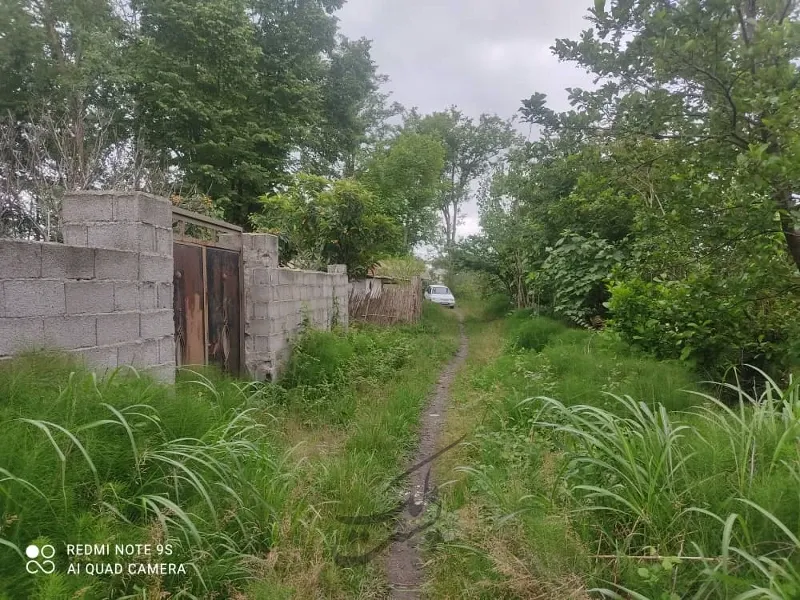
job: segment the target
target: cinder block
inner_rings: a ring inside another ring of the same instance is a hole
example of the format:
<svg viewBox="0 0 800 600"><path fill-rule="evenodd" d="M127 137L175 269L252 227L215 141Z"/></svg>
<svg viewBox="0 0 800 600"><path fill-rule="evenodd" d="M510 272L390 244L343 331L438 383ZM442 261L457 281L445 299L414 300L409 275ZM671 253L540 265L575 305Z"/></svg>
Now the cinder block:
<svg viewBox="0 0 800 600"><path fill-rule="evenodd" d="M285 318L274 317L266 321L270 324L268 330L264 332L264 335L271 335L281 333L286 331L286 323Z"/></svg>
<svg viewBox="0 0 800 600"><path fill-rule="evenodd" d="M173 282L174 266L172 256L166 257L153 254L141 254L139 264L139 277L141 281L158 282Z"/></svg>
<svg viewBox="0 0 800 600"><path fill-rule="evenodd" d="M113 220L119 222L139 222L139 206L137 194L126 193L118 194L113 198Z"/></svg>
<svg viewBox="0 0 800 600"><path fill-rule="evenodd" d="M270 352L277 356L281 354L281 352L289 346L288 337L283 333L271 335L268 341Z"/></svg>
<svg viewBox="0 0 800 600"><path fill-rule="evenodd" d="M252 284L258 286L266 286L270 284L270 270L263 268L256 268L252 270Z"/></svg>
<svg viewBox="0 0 800 600"><path fill-rule="evenodd" d="M78 225L64 224L62 227L62 236L66 245L74 246L87 247L88 245L88 227L85 225Z"/></svg>
<svg viewBox="0 0 800 600"><path fill-rule="evenodd" d="M159 344L158 340L148 340L122 344L118 350L118 365L130 365L137 368L154 366L161 364L159 357Z"/></svg>
<svg viewBox="0 0 800 600"><path fill-rule="evenodd" d="M269 352L270 349L269 344L270 337L266 336L254 336L254 346L256 352Z"/></svg>
<svg viewBox="0 0 800 600"><path fill-rule="evenodd" d="M0 279L29 278L40 277L42 272L42 244L35 242L0 239Z"/></svg>
<svg viewBox="0 0 800 600"><path fill-rule="evenodd" d="M65 282L66 313L70 315L93 313L111 313L114 309L114 284L110 282L90 281Z"/></svg>
<svg viewBox="0 0 800 600"><path fill-rule="evenodd" d="M174 363L176 359L176 347L173 335L159 339L158 341L159 349L159 362L163 364L166 363Z"/></svg>
<svg viewBox="0 0 800 600"><path fill-rule="evenodd" d="M251 292L251 298L254 303L267 303L273 301L275 288L268 285L253 285L250 290Z"/></svg>
<svg viewBox="0 0 800 600"><path fill-rule="evenodd" d="M90 247L99 248L123 250L138 252L139 248L139 241L140 225L133 223L112 223L97 223L88 225L88 244Z"/></svg>
<svg viewBox="0 0 800 600"><path fill-rule="evenodd" d="M35 316L40 317L62 315L66 313L65 298L65 285L62 281L48 280L12 280L4 282L5 315L9 317L22 317Z"/></svg>
<svg viewBox="0 0 800 600"><path fill-rule="evenodd" d="M162 255L173 256L173 234L172 229L157 228L154 229L156 242L155 247L155 252Z"/></svg>
<svg viewBox="0 0 800 600"><path fill-rule="evenodd" d="M253 319L246 324L246 334L252 336L262 336L271 334L270 328L271 322L269 319Z"/></svg>
<svg viewBox="0 0 800 600"><path fill-rule="evenodd" d="M278 283L282 285L289 284L294 282L293 272L289 270L285 269L279 269L279 278Z"/></svg>
<svg viewBox="0 0 800 600"><path fill-rule="evenodd" d="M95 258L95 249L51 243L46 243L41 246L42 254L42 277L47 278L70 279L78 280L94 278Z"/></svg>
<svg viewBox="0 0 800 600"><path fill-rule="evenodd" d="M113 221L113 195L108 194L75 194L65 196L62 201L62 220L64 223L75 224L97 221Z"/></svg>
<svg viewBox="0 0 800 600"><path fill-rule="evenodd" d="M3 317L5 314L5 306L4 291L4 287L0 281L0 317Z"/></svg>
<svg viewBox="0 0 800 600"><path fill-rule="evenodd" d="M148 194L138 193L139 219L140 222L163 228L171 228L172 224L172 204L166 199Z"/></svg>
<svg viewBox="0 0 800 600"><path fill-rule="evenodd" d="M270 306L272 305L265 303L252 303L252 312L253 310L252 318L267 318L271 311Z"/></svg>
<svg viewBox="0 0 800 600"><path fill-rule="evenodd" d="M137 281L139 278L139 256L136 252L105 249L99 249L95 251L95 275L97 279L110 279L130 281Z"/></svg>
<svg viewBox="0 0 800 600"><path fill-rule="evenodd" d="M67 316L63 317L44 318L44 339L47 345L51 345L69 350L87 347L93 347L97 345L96 320L95 316Z"/></svg>
<svg viewBox="0 0 800 600"><path fill-rule="evenodd" d="M118 357L118 346L103 346L105 347L81 349L74 352L92 369L100 374L109 369L115 369L118 365L117 359Z"/></svg>
<svg viewBox="0 0 800 600"><path fill-rule="evenodd" d="M138 252L148 252L152 253L156 251L156 232L155 228L149 225L142 224L138 226L138 238L139 242L138 247Z"/></svg>
<svg viewBox="0 0 800 600"><path fill-rule="evenodd" d="M157 284L152 282L143 282L139 284L140 304L140 310L145 311L158 309L157 290Z"/></svg>
<svg viewBox="0 0 800 600"><path fill-rule="evenodd" d="M114 283L114 311L136 311L140 310L140 292L138 283L124 282Z"/></svg>
<svg viewBox="0 0 800 600"><path fill-rule="evenodd" d="M97 315L97 341L98 345L118 344L138 340L140 336L139 325L139 312L129 312L125 313L116 313Z"/></svg>
<svg viewBox="0 0 800 600"><path fill-rule="evenodd" d="M0 318L0 356L8 356L20 351L40 348L44 345L43 340L44 336L43 323L43 319L27 318Z"/></svg>
<svg viewBox="0 0 800 600"><path fill-rule="evenodd" d="M173 309L173 301L174 285L171 283L160 283L156 284L157 292L157 308L162 309Z"/></svg>
<svg viewBox="0 0 800 600"><path fill-rule="evenodd" d="M159 310L150 312L142 313L140 317L140 334L143 339L157 339L174 334L174 325L173 310Z"/></svg>

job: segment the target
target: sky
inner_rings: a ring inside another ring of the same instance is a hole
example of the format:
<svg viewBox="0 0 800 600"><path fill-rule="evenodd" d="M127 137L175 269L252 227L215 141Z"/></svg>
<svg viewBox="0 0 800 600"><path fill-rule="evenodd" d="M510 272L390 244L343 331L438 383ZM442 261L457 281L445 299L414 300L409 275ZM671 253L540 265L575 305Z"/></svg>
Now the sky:
<svg viewBox="0 0 800 600"><path fill-rule="evenodd" d="M592 87L592 78L572 64L560 62L549 50L557 38L576 39L588 25L584 18L594 0L347 0L344 8L337 13L341 32L349 38L365 37L372 40L372 54L379 71L391 78L385 89L392 92L392 98L408 108L415 106L423 113L443 110L454 104L467 114L476 117L485 112L509 118L517 112L523 100L538 92L547 94L550 107L556 110L569 109L565 87ZM459 237L479 232L477 209L473 200L465 208L465 223L459 227Z"/></svg>

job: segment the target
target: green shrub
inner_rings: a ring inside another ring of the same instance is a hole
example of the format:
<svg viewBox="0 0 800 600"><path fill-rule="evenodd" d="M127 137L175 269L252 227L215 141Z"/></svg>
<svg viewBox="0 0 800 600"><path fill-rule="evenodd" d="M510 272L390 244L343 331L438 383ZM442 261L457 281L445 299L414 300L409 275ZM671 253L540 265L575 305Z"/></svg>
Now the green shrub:
<svg viewBox="0 0 800 600"><path fill-rule="evenodd" d="M353 347L348 339L330 332L314 330L307 330L295 343L285 373L281 380L281 386L291 388L301 385L309 386L333 383L338 379L353 354Z"/></svg>
<svg viewBox="0 0 800 600"><path fill-rule="evenodd" d="M501 294L495 294L484 300L483 317L487 320L493 320L502 318L508 315L512 308L512 304L508 296Z"/></svg>
<svg viewBox="0 0 800 600"><path fill-rule="evenodd" d="M521 312L516 313L512 322L510 337L511 343L515 348L533 350L538 352L542 350L552 337L564 332L567 328L562 324L547 318L539 317L524 319L520 317Z"/></svg>
<svg viewBox="0 0 800 600"><path fill-rule="evenodd" d="M611 298L608 304L614 319L609 323L627 341L660 358L673 358L685 361L706 374L709 379L722 379L728 369L752 365L767 371L774 376L784 376L797 362L800 355L800 323L797 302L784 294L779 301L765 302L757 300L766 293L743 278L741 282L721 281L713 276L691 275L684 280L656 281L648 282L635 278L611 286Z"/></svg>

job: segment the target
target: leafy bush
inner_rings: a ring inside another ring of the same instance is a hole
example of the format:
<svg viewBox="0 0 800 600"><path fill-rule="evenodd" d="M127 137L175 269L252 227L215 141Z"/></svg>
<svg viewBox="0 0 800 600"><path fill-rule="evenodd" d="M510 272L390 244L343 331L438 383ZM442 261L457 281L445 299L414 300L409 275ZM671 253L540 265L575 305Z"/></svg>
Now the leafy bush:
<svg viewBox="0 0 800 600"><path fill-rule="evenodd" d="M537 351L541 351L550 340L554 336L564 332L567 328L562 324L547 318L539 317L520 320L517 316L517 323L512 324L512 329L510 333L510 340L513 347L517 348Z"/></svg>
<svg viewBox="0 0 800 600"><path fill-rule="evenodd" d="M612 244L596 235L587 237L576 233L568 233L560 238L552 248L548 248L548 255L540 270L529 275L529 284L548 300L554 315L568 319L578 325L589 327L592 317L604 315L605 311L603 304L607 297L606 285L612 275L614 267L620 263L623 257L622 252Z"/></svg>
<svg viewBox="0 0 800 600"><path fill-rule="evenodd" d="M614 318L610 323L627 341L661 358L677 358L687 361L713 378L723 377L727 369L748 364L769 370L773 374L782 374L797 362L800 337L800 322L795 301L765 302L758 300L762 295L745 280L733 289L734 282L711 276L691 275L683 280L656 280L648 282L635 278L617 282L611 287L611 298L608 305Z"/></svg>
<svg viewBox="0 0 800 600"><path fill-rule="evenodd" d="M307 330L295 343L284 375L281 381L282 387L291 388L304 385L331 384L339 380L345 367L353 354L353 347L348 339L329 332L314 330Z"/></svg>
<svg viewBox="0 0 800 600"><path fill-rule="evenodd" d="M483 317L487 320L499 319L508 315L512 308L511 300L504 294L495 294L484 300Z"/></svg>

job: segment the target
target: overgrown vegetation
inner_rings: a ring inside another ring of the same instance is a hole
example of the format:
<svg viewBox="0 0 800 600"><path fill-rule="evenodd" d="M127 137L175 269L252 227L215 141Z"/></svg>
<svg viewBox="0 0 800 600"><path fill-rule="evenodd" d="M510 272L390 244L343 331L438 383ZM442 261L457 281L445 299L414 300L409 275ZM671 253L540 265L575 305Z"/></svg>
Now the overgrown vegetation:
<svg viewBox="0 0 800 600"><path fill-rule="evenodd" d="M798 588L798 451L796 440L800 427L798 385L782 388L767 378L759 393L747 392L745 387L728 386L736 401L720 402L685 364L648 358L607 333L573 329L523 311L504 321L472 319L469 326L474 344L492 349L479 355L457 381L454 413L448 424L449 438L473 429L473 437L450 467L462 471L462 478L445 494L446 517L428 541L433 566L430 595L445 598L582 598L599 596L643 599L793 598ZM477 407L486 405L489 411L484 419L476 422Z"/></svg>
<svg viewBox="0 0 800 600"><path fill-rule="evenodd" d="M174 597L348 597L381 586L373 565L347 570L336 567L332 556L348 550L352 533L334 516L384 508L394 501L393 490L385 489L411 443L421 405L442 364L455 351L456 321L440 307L428 306L420 326L391 329L354 328L348 333L309 332L299 341L284 380L278 384L241 383L208 373L183 371L174 390L124 369L100 380L60 355L28 355L2 363L0 381L0 598L151 598L167 593ZM75 563L158 562L185 564L186 574L151 576L124 574L95 576L67 574L66 544L151 543L154 556L71 558ZM27 574L23 552L29 543L54 545L56 573L47 577ZM385 532L377 525L359 535L365 544ZM157 544L172 546L172 556L155 556Z"/></svg>
<svg viewBox="0 0 800 600"><path fill-rule="evenodd" d="M535 94L519 109L524 121L541 128L538 140L513 146L491 179L484 184L480 198L482 234L462 243L453 255L457 265L484 273L520 307L537 306L542 312L585 326L600 327L606 321L629 342L659 357L683 360L712 379L723 379L730 368L754 365L785 382L798 360L798 268L800 257L797 217L797 113L800 9L795 1L598 0L587 16L590 25L577 40L556 39L553 54L597 76L595 90L569 89L572 110L558 113L549 108L543 94Z"/></svg>

